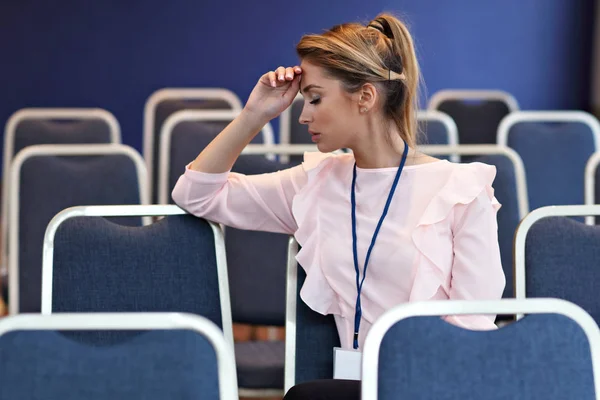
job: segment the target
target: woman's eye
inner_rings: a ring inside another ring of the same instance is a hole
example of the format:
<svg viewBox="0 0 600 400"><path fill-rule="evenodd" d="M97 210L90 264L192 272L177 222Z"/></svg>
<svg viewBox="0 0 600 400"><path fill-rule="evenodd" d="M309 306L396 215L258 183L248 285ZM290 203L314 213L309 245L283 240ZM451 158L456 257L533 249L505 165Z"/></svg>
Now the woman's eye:
<svg viewBox="0 0 600 400"><path fill-rule="evenodd" d="M313 99L311 102L310 100L310 104L315 105L319 103L321 99L320 98L317 98Z"/></svg>

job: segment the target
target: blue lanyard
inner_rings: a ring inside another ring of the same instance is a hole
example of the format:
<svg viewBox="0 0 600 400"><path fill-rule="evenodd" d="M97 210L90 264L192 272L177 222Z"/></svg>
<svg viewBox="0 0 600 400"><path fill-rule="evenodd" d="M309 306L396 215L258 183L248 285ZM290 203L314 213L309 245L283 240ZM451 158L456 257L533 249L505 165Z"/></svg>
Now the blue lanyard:
<svg viewBox="0 0 600 400"><path fill-rule="evenodd" d="M358 262L356 223L356 206L355 191L357 171L356 170L356 163L354 164L352 185L351 200L352 214L351 212L354 265L356 274L357 297L355 311L355 323L353 348L358 350L358 335L362 316L361 297L362 287L366 276L368 264L378 233L386 216L398 182L406 160L408 152L408 145L405 143L402 159L391 188L382 214L377 225L368 249L364 265L362 281L360 277Z"/></svg>

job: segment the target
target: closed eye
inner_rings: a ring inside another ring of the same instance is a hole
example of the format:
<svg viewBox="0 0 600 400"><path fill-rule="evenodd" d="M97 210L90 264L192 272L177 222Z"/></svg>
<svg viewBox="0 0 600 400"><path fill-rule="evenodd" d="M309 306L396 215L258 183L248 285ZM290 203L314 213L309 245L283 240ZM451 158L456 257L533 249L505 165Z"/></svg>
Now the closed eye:
<svg viewBox="0 0 600 400"><path fill-rule="evenodd" d="M319 103L320 103L321 99L318 97L316 98L311 101L310 100L310 104L315 105Z"/></svg>

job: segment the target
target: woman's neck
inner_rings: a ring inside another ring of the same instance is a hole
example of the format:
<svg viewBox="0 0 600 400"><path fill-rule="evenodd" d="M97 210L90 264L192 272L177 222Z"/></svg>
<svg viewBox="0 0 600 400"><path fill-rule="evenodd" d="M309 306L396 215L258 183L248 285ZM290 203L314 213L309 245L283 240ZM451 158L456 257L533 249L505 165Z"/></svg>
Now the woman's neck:
<svg viewBox="0 0 600 400"><path fill-rule="evenodd" d="M370 135L363 135L359 141L350 147L353 152L357 167L364 169L398 167L401 160L405 145L406 145L398 133L392 133L374 132ZM409 148L409 154L414 154L413 150Z"/></svg>

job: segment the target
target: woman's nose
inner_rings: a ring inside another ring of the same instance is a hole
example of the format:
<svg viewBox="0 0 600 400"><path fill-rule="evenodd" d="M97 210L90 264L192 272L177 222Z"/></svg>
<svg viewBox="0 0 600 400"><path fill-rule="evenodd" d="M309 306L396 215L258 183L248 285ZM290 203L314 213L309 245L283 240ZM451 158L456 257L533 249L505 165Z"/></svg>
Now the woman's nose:
<svg viewBox="0 0 600 400"><path fill-rule="evenodd" d="M308 114L304 108L303 108L302 112L299 118L299 123L302 124L306 125L307 124L310 122L310 118L309 118Z"/></svg>

